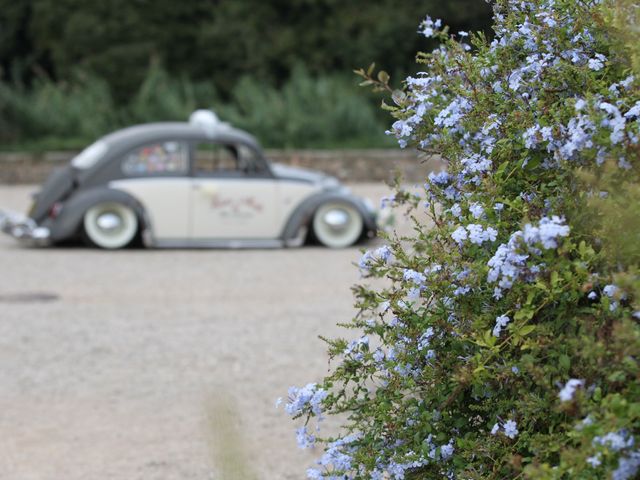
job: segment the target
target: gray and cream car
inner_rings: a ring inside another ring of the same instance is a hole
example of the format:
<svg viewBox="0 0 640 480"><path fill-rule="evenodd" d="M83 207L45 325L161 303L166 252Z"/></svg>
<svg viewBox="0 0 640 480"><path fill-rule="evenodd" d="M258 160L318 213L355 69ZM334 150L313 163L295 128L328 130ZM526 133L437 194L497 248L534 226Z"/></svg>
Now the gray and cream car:
<svg viewBox="0 0 640 480"><path fill-rule="evenodd" d="M376 233L376 215L370 203L353 195L334 178L318 172L269 163L255 139L247 133L219 121L213 112L200 110L193 113L188 122L154 123L129 127L101 138L72 159L69 165L52 173L36 195L28 216L0 211L0 228L14 237L42 244L54 244L80 237L91 245L107 249L123 248L137 241L148 247L266 247L301 246L309 237L328 247L342 249Z"/></svg>

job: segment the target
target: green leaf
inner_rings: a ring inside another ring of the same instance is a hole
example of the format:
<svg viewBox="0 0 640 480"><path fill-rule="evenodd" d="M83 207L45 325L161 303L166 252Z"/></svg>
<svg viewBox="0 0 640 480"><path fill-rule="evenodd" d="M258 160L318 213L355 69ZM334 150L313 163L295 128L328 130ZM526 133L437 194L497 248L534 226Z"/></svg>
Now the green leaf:
<svg viewBox="0 0 640 480"><path fill-rule="evenodd" d="M375 62L371 63L367 70L367 75L370 76L372 75L375 68Z"/></svg>
<svg viewBox="0 0 640 480"><path fill-rule="evenodd" d="M517 311L514 316L514 319L519 320L528 320L532 318L534 313L533 309L529 307L524 307Z"/></svg>
<svg viewBox="0 0 640 480"><path fill-rule="evenodd" d="M405 92L404 92L400 90L394 90L392 93L392 99L396 105L400 105L399 106L405 102L407 96L406 96Z"/></svg>
<svg viewBox="0 0 640 480"><path fill-rule="evenodd" d="M523 336L525 336L533 332L536 328L536 326L534 325L525 325L525 326L520 329L519 329L518 333Z"/></svg>
<svg viewBox="0 0 640 480"><path fill-rule="evenodd" d="M503 175L510 162L508 161L503 161L505 162L501 163L496 171L495 176L498 179L500 179Z"/></svg>
<svg viewBox="0 0 640 480"><path fill-rule="evenodd" d="M562 354L558 359L558 363L561 368L566 371L570 370L571 364L571 360L569 356L565 354Z"/></svg>

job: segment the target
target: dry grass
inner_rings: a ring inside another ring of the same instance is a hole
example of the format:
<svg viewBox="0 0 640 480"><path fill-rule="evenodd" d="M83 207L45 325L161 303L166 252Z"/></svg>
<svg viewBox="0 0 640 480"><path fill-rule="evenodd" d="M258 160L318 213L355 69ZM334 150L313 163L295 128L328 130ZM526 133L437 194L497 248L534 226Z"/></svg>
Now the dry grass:
<svg viewBox="0 0 640 480"><path fill-rule="evenodd" d="M234 406L233 399L224 393L216 393L207 404L207 415L208 441L214 468L217 474L216 478L220 480L258 480L257 476L251 467L248 453L243 440L240 417Z"/></svg>

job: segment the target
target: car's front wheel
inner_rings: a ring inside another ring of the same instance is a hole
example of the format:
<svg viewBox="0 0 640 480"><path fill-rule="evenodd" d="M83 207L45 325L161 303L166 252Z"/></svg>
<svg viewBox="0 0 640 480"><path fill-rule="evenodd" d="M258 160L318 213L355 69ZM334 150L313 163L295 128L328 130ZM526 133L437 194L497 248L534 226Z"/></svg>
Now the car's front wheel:
<svg viewBox="0 0 640 480"><path fill-rule="evenodd" d="M363 220L359 211L353 206L349 204L340 202L330 202L322 205L318 208L314 215L312 224L314 237L323 245L332 248L344 248L352 245L360 239L363 231Z"/></svg>
<svg viewBox="0 0 640 480"><path fill-rule="evenodd" d="M83 221L83 226L84 238L90 245L105 249L117 249L126 247L134 240L138 231L138 220L135 212L130 208L120 203L114 202L106 202L93 206L86 211Z"/></svg>

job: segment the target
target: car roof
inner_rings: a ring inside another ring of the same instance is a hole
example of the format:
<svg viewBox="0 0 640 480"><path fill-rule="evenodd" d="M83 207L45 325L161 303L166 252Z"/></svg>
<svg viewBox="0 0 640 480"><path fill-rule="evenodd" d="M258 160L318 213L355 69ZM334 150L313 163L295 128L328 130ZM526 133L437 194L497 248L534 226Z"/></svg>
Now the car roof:
<svg viewBox="0 0 640 480"><path fill-rule="evenodd" d="M244 131L232 127L227 124L222 124L214 129L206 129L200 126L184 122L158 122L132 126L116 131L105 136L101 139L111 147L123 148L131 148L144 143L171 138L193 140L208 140L232 143L243 142L259 150L260 146L255 137Z"/></svg>

